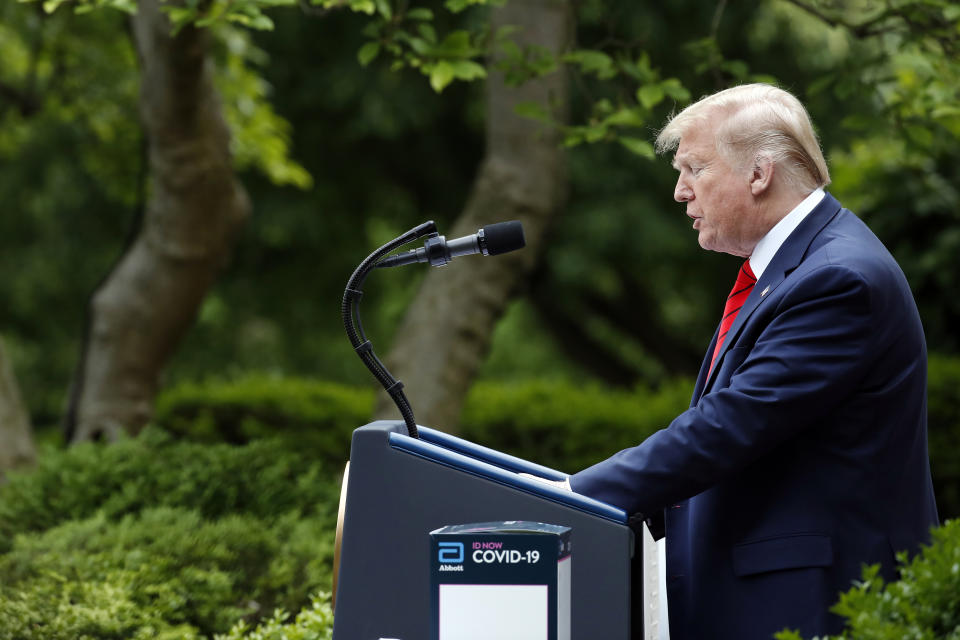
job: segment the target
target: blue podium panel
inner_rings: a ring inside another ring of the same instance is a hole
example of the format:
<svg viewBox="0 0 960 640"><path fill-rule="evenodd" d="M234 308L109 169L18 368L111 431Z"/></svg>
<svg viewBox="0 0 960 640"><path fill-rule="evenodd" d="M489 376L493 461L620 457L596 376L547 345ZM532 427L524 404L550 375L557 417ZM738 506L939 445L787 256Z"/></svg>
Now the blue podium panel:
<svg viewBox="0 0 960 640"><path fill-rule="evenodd" d="M334 640L429 640L431 636L430 532L451 524L519 520L567 526L572 529L571 632L572 640L627 640L643 638L642 617L639 610L643 554L623 510L520 476L519 471L559 480L565 474L426 428L420 428L420 439L409 438L403 422L379 421L357 429L353 436L345 505L335 607Z"/></svg>

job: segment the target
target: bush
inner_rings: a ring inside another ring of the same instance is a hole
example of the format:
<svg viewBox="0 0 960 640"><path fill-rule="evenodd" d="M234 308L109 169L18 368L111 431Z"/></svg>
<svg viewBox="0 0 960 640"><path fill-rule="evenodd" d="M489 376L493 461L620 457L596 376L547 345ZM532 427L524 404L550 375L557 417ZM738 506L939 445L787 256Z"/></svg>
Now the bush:
<svg viewBox="0 0 960 640"><path fill-rule="evenodd" d="M190 635L223 632L245 616L256 616L275 607L301 606L309 592L329 583L308 569L319 557L332 555L330 545L322 542L329 524L316 518L303 520L294 512L270 525L251 515L233 515L210 522L191 510L161 507L111 521L101 513L87 519L68 522L38 535L17 537L13 550L0 558L0 630L0 638L75 638L85 634L100 638L124 638L151 630L169 630ZM312 548L291 542L297 530L317 539Z"/></svg>
<svg viewBox="0 0 960 640"><path fill-rule="evenodd" d="M324 471L323 466L275 439L254 442L241 447L180 442L156 429L149 429L139 437L108 445L87 443L62 451L46 451L34 471L13 474L0 495L0 639L151 638L191 638L226 632L240 620L255 620L277 607L296 609L306 604L308 594L330 585L339 477Z"/></svg>
<svg viewBox="0 0 960 640"><path fill-rule="evenodd" d="M641 388L631 391L614 391L595 386L577 386L567 382L532 382L512 384L478 383L468 396L461 422L463 436L482 444L563 469L575 469L598 460L619 448L634 444L664 425L688 406L692 385L689 381L673 381L657 391ZM328 463L340 465L348 458L352 430L370 421L374 392L330 383L296 379L284 380L256 376L229 382L181 386L162 394L156 420L164 428L199 441L247 442L266 435L286 437Z"/></svg>
<svg viewBox="0 0 960 640"><path fill-rule="evenodd" d="M646 388L638 388L631 391L610 390L595 386L578 386L564 382L533 382L509 384L484 383L476 385L469 397L462 418L464 436L478 443L564 471L577 471L601 460L623 448L635 445L657 430L666 426L689 405L692 383L685 381L673 381L656 391Z"/></svg>
<svg viewBox="0 0 960 640"><path fill-rule="evenodd" d="M329 601L329 594L321 593L313 597L311 606L300 611L292 622L286 622L288 615L282 610L278 610L271 619L251 630L248 623L242 621L232 628L229 634L216 636L216 640L331 640L332 634L333 613Z"/></svg>
<svg viewBox="0 0 960 640"><path fill-rule="evenodd" d="M352 430L370 421L373 409L373 390L320 381L259 375L252 375L234 381L224 382L186 383L167 391L159 396L155 416L156 422L168 431L202 442L224 442L240 444L264 437L280 437L295 443L297 450L310 452L316 459L341 466L346 461Z"/></svg>
<svg viewBox="0 0 960 640"><path fill-rule="evenodd" d="M878 575L879 565L865 568L862 581L842 595L832 611L846 618L846 627L842 634L830 637L834 640L902 640L907 638L915 640L960 639L960 520L951 520L932 532L934 541L910 561L905 553L898 555L902 579L886 584ZM778 640L800 640L799 633L786 631L775 635Z"/></svg>
<svg viewBox="0 0 960 640"><path fill-rule="evenodd" d="M209 445L178 441L157 429L148 429L138 437L111 444L83 443L61 451L48 451L41 455L36 468L28 472L12 473L0 496L0 553L10 548L12 535L18 532L42 531L69 520L86 518L100 511L110 520L156 506L181 507L198 511L204 517L210 519L236 514L246 514L269 519L299 508L306 514L324 514L334 522L338 495L337 480L321 464L275 440L259 440L241 448L223 444Z"/></svg>
<svg viewBox="0 0 960 640"><path fill-rule="evenodd" d="M690 380L667 381L657 389L612 390L596 386L579 386L568 382L478 383L467 398L461 421L462 436L481 444L565 471L577 471L625 447L634 445L667 424L688 406L693 384ZM157 420L164 427L201 441L247 442L265 435L279 435L338 470L348 456L352 430L370 421L374 391L323 382L254 376L230 382L180 386L162 395ZM960 358L934 355L930 356L928 404L931 462L941 518L960 517Z"/></svg>

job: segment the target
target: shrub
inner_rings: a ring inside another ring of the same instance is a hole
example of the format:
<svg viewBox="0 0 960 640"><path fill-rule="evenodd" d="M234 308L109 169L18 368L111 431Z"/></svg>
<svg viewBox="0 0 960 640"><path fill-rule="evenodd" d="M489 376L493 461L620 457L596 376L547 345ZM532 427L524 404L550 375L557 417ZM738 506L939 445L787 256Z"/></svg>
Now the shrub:
<svg viewBox="0 0 960 640"><path fill-rule="evenodd" d="M260 375L251 375L229 382L186 383L165 392L158 398L155 419L166 430L204 442L225 442L239 444L263 437L281 437L293 442L300 451L308 451L318 459L340 465L346 460L352 430L370 421L373 409L374 394L371 389L352 387L328 382Z"/></svg>
<svg viewBox="0 0 960 640"><path fill-rule="evenodd" d="M0 639L149 638L190 638L225 632L239 620L254 620L277 607L300 608L313 590L329 588L339 479L309 457L274 439L260 440L241 447L179 441L152 427L138 437L113 444L82 444L63 451L45 451L34 471L12 474L0 498Z"/></svg>
<svg viewBox="0 0 960 640"><path fill-rule="evenodd" d="M562 470L577 471L625 447L635 445L687 408L694 383L688 380L667 381L657 389L612 390L593 385L581 386L566 382L535 381L516 383L481 382L474 386L467 399L461 421L461 432L469 440ZM162 394L157 419L161 425L196 440L244 442L267 435L278 435L338 470L348 456L352 430L370 421L374 392L326 382L253 376L235 381L181 386ZM931 463L941 517L960 517L960 358L930 355L928 404ZM444 425L428 425L443 430Z"/></svg>
<svg viewBox="0 0 960 640"><path fill-rule="evenodd" d="M292 622L286 622L289 616L282 610L277 610L272 618L251 629L249 623L242 621L233 627L228 634L216 636L216 640L331 640L332 634L333 615L329 601L329 593L320 593L312 598L312 605L301 610Z"/></svg>
<svg viewBox="0 0 960 640"><path fill-rule="evenodd" d="M657 391L641 388L631 391L614 391L595 386L580 387L570 383L534 381L514 384L477 383L467 398L461 423L464 436L484 445L520 455L550 466L569 469L583 467L620 448L638 443L645 436L662 427L688 406L692 382L675 380ZM370 421L374 392L329 383L295 379L285 380L255 376L241 380L178 387L162 395L156 421L165 428L200 441L246 442L265 435L284 436L328 463L339 465L348 458L352 430Z"/></svg>
<svg viewBox="0 0 960 640"><path fill-rule="evenodd" d="M278 607L301 606L309 592L329 583L305 569L319 556L331 556L330 544L316 543L313 548L288 544L296 528L322 540L328 523L315 519L300 520L295 512L270 525L251 515L235 515L207 522L195 511L160 506L113 522L101 513L87 519L68 522L38 535L19 535L12 550L0 558L0 638L76 638L86 635L98 638L148 637L155 632L179 633L186 637L224 632L242 618ZM291 566L305 567L291 573Z"/></svg>
<svg viewBox="0 0 960 640"><path fill-rule="evenodd" d="M933 531L933 541L910 561L906 554L898 554L902 579L885 584L878 574L879 566L865 568L862 580L842 596L832 610L846 619L846 628L839 636L830 636L835 640L927 640L960 638L960 520L951 520ZM800 635L792 631L785 631L775 635L778 640L800 640Z"/></svg>
<svg viewBox="0 0 960 640"><path fill-rule="evenodd" d="M249 514L267 520L297 509L307 514L321 514L334 523L338 494L337 480L322 465L274 440L260 440L241 447L180 442L157 429L148 429L138 437L111 444L85 443L60 451L48 451L41 455L36 468L28 472L12 473L0 496L0 553L9 549L14 533L45 530L68 520L88 518L99 511L110 520L156 506L180 507L195 510L208 519L237 514Z"/></svg>
<svg viewBox="0 0 960 640"><path fill-rule="evenodd" d="M569 382L532 382L510 384L482 383L475 386L466 404L462 419L464 436L486 446L526 458L544 465L566 471L576 471L605 458L623 448L638 444L649 435L663 427L689 406L692 384L685 381L673 381L656 391L646 388L638 388L631 391L610 390L595 386L576 386Z"/></svg>

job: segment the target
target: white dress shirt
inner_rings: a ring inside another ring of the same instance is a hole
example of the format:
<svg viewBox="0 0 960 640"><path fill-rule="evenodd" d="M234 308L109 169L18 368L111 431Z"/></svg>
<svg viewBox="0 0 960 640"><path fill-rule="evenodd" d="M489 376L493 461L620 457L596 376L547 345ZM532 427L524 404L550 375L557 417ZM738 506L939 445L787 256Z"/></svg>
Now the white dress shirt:
<svg viewBox="0 0 960 640"><path fill-rule="evenodd" d="M825 194L823 188L818 188L810 194L772 228L767 233L757 244L749 260L751 269L758 280L779 249L789 236L809 213L819 204Z"/></svg>

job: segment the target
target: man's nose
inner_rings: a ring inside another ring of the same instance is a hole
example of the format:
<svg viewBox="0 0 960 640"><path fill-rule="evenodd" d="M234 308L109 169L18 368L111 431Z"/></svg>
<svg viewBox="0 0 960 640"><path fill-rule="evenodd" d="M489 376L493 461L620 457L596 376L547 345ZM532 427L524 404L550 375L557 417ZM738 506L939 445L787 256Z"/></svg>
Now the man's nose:
<svg viewBox="0 0 960 640"><path fill-rule="evenodd" d="M687 202L693 199L693 192L686 183L683 177L679 177L674 192L674 199L678 202Z"/></svg>

